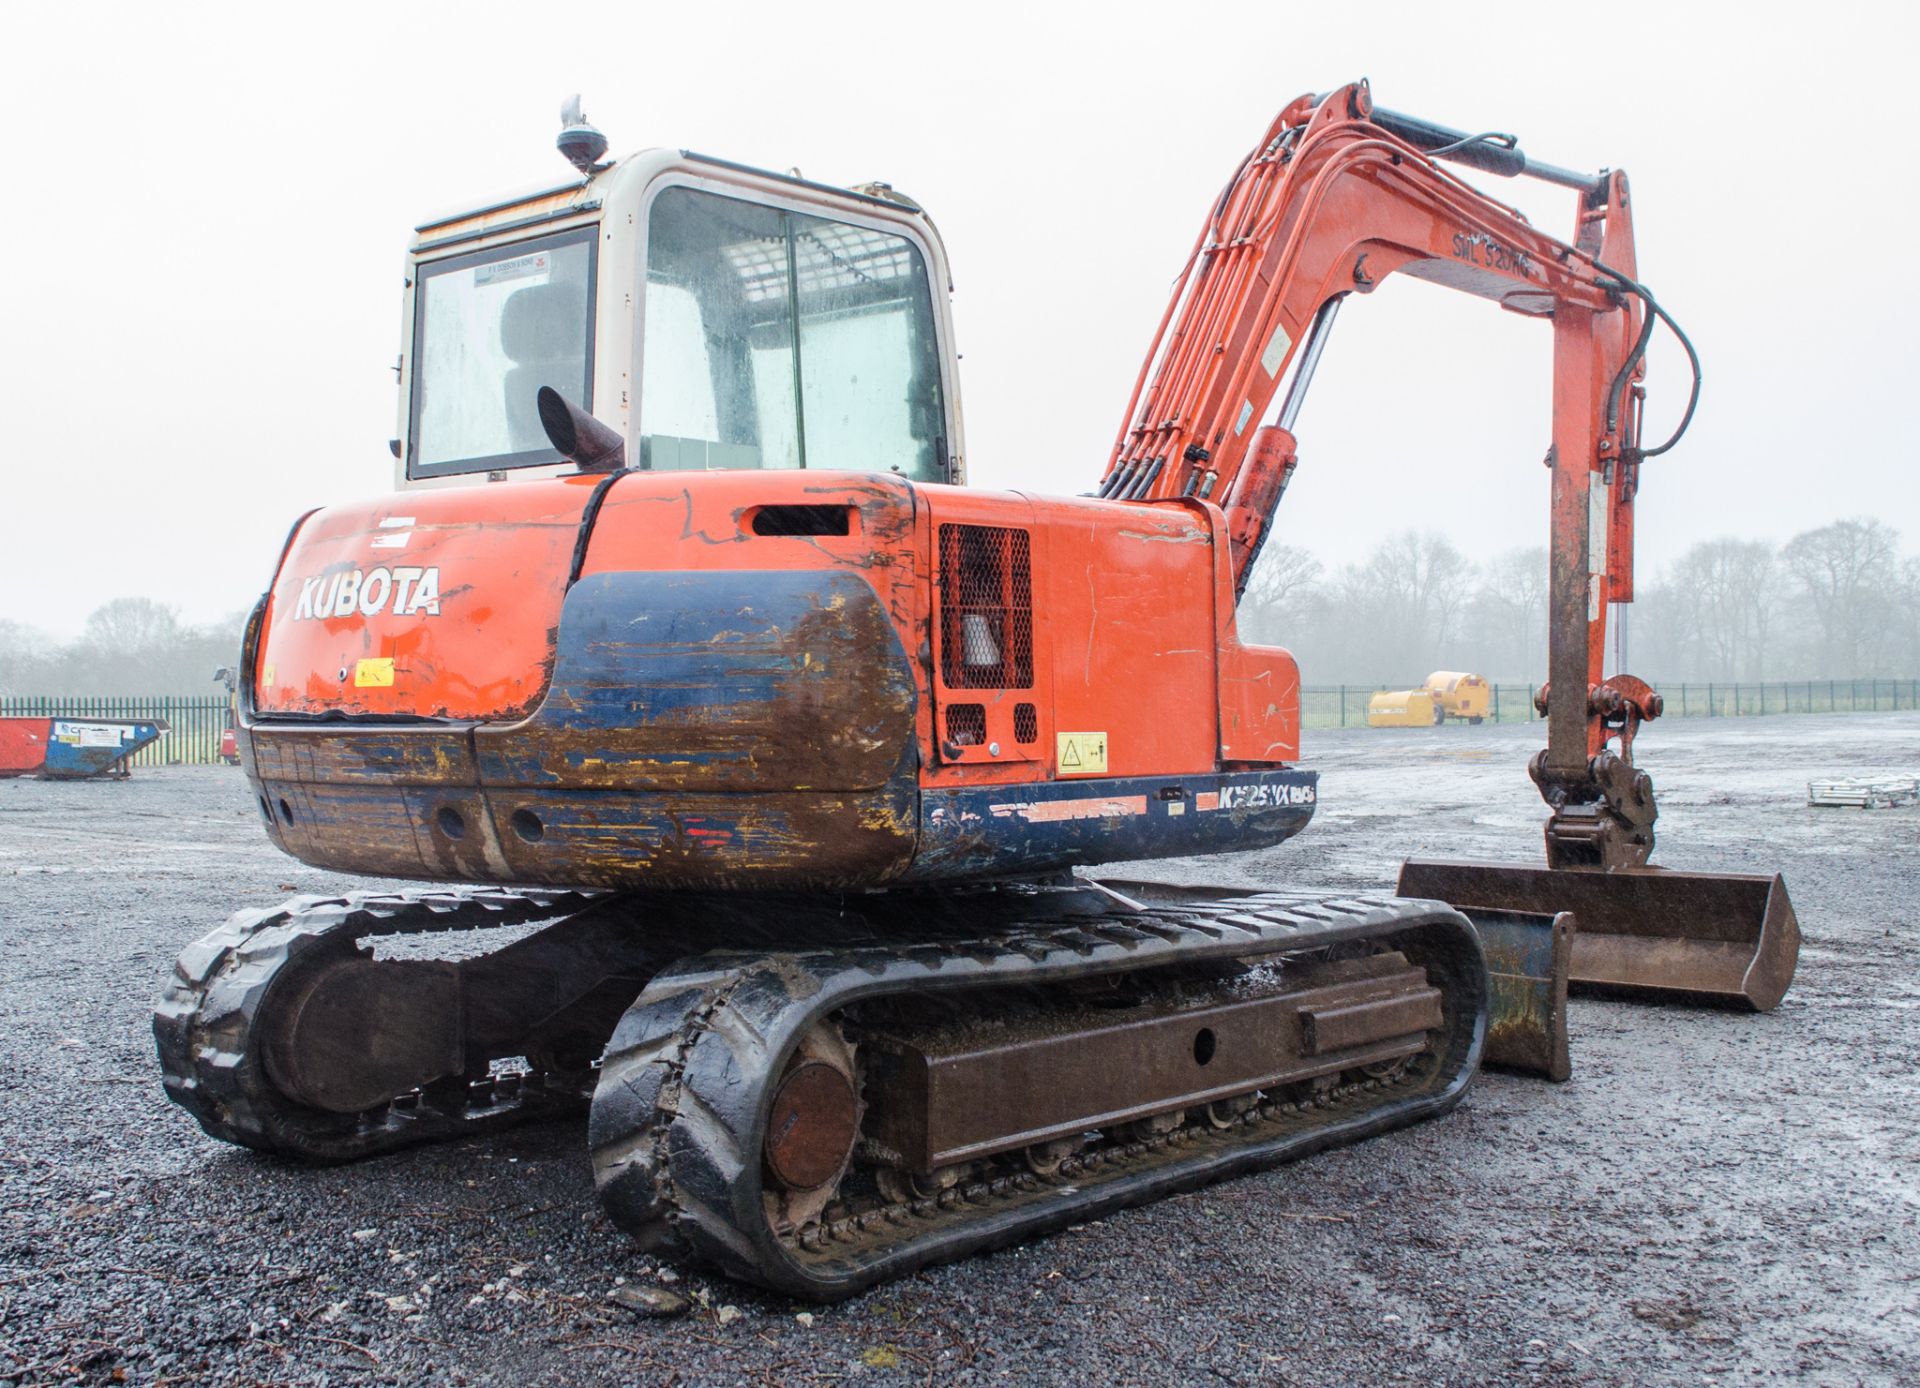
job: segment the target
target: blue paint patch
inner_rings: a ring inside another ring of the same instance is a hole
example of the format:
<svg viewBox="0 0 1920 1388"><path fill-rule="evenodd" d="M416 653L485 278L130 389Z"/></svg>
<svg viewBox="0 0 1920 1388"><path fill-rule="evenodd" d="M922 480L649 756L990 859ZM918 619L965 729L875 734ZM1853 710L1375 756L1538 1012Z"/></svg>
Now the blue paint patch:
<svg viewBox="0 0 1920 1388"><path fill-rule="evenodd" d="M811 571L622 572L593 575L573 585L562 608L551 684L539 708L522 724L478 727L473 737L484 785L720 791L874 790L910 773L917 694L906 652L873 586L854 573Z"/></svg>
<svg viewBox="0 0 1920 1388"><path fill-rule="evenodd" d="M1248 850L1278 844L1307 826L1317 799L1317 773L1295 769L1182 776L1084 779L1030 785L921 791L921 844L907 878L917 881L1014 875L1094 863Z"/></svg>

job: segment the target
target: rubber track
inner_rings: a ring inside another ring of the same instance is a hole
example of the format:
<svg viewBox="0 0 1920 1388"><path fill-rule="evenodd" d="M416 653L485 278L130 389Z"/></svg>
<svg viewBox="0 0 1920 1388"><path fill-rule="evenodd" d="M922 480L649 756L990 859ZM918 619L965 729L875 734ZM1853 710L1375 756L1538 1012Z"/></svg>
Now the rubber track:
<svg viewBox="0 0 1920 1388"><path fill-rule="evenodd" d="M360 1115L331 1114L290 1101L270 1082L253 1031L270 988L292 965L355 949L355 941L368 936L446 932L524 924L567 916L597 899L592 893L478 888L439 891L295 898L277 907L240 912L178 955L171 980L155 1005L153 1025L166 1091L214 1138L319 1163L344 1161L577 1109L582 1102L576 1091L547 1090L538 1074L467 1085L458 1081L398 1100L383 1110Z"/></svg>
<svg viewBox="0 0 1920 1388"><path fill-rule="evenodd" d="M1439 902L1266 893L1227 900L1029 921L1002 933L970 940L858 946L778 955L710 954L672 966L656 976L623 1018L604 1058L588 1129L601 1199L615 1219L647 1244L714 1265L731 1276L811 1300L834 1300L923 1266L1004 1245L1210 1181L1367 1137L1444 1112L1459 1100L1477 1066L1486 1027L1486 972L1476 934L1466 920ZM760 1154L772 1084L798 1039L819 1020L858 1001L886 994L1044 983L1208 960L1315 953L1345 945L1374 943L1405 950L1442 992L1449 1017L1420 1080L1359 1106L1349 1103L1285 1124L1247 1127L1237 1139L1162 1150L1152 1160L1116 1161L1072 1183L1013 1192L988 1188L885 1212L878 1229L853 1240L783 1238L763 1216Z"/></svg>

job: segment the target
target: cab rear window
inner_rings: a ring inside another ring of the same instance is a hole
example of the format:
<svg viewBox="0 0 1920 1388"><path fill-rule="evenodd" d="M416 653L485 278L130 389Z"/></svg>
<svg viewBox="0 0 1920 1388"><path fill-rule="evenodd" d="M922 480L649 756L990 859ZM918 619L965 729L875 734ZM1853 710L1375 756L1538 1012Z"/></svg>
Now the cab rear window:
<svg viewBox="0 0 1920 1388"><path fill-rule="evenodd" d="M590 410L597 233L584 228L422 265L417 269L408 475L424 477L548 464L560 461L540 426L535 404L538 389L546 385Z"/></svg>

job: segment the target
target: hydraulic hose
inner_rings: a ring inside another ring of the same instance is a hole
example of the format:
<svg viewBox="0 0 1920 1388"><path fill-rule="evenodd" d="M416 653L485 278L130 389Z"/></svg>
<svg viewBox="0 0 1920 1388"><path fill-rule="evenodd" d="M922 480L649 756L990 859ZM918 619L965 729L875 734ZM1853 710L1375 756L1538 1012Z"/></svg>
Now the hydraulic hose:
<svg viewBox="0 0 1920 1388"><path fill-rule="evenodd" d="M1595 268L1641 298L1649 311L1633 349L1615 377L1609 389L1607 424L1609 432L1617 425L1621 400L1633 373L1643 359L1657 318L1669 327L1687 354L1692 375L1692 383L1686 408L1680 421L1668 439L1656 448L1635 450L1634 462L1664 454L1676 445L1689 427L1697 406L1702 382L1702 372L1697 352L1686 333L1645 286L1594 258L1588 257Z"/></svg>

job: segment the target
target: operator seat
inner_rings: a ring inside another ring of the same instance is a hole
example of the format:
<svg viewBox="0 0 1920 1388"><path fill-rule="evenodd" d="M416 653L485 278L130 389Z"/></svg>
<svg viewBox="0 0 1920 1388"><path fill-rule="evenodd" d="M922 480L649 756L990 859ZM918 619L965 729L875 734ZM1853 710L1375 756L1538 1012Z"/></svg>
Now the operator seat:
<svg viewBox="0 0 1920 1388"><path fill-rule="evenodd" d="M537 413L536 392L544 385L585 406L585 341L586 307L584 286L573 282L559 281L525 286L513 292L501 308L500 337L503 353L515 364L506 373L503 384L510 450L516 452L547 448L548 440Z"/></svg>

